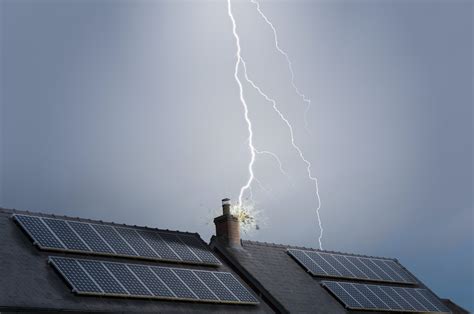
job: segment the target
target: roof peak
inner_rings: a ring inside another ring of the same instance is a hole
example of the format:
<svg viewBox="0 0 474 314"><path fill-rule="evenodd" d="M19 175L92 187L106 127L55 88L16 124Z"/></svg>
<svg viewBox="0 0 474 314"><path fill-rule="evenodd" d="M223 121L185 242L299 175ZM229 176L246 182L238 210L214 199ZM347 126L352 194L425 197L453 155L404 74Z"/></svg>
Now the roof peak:
<svg viewBox="0 0 474 314"><path fill-rule="evenodd" d="M391 260L398 261L396 258L385 257L369 255L350 253L338 251L328 250L322 250L309 247L300 246L285 244L281 244L265 242L260 241L248 240L242 240L244 248L246 243L256 245L286 249L295 249L311 251L327 253L344 255L361 257L372 258Z"/></svg>

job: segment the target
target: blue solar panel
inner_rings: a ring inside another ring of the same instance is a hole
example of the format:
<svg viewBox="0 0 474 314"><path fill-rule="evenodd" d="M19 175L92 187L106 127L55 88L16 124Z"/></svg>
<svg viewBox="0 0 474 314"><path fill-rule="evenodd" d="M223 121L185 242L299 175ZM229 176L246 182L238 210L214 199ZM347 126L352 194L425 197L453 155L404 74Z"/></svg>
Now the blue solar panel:
<svg viewBox="0 0 474 314"><path fill-rule="evenodd" d="M180 235L179 237L182 241L192 252L200 258L202 262L207 263L209 263L215 265L219 265L221 264L219 260L210 252L196 236L192 236Z"/></svg>
<svg viewBox="0 0 474 314"><path fill-rule="evenodd" d="M288 250L289 253L301 264L309 271L314 274L319 274L323 275L328 274L309 257L304 251L298 250Z"/></svg>
<svg viewBox="0 0 474 314"><path fill-rule="evenodd" d="M327 275L334 276L343 276L337 271L338 270L334 267L320 255L316 252L308 251L304 252L318 265L324 270Z"/></svg>
<svg viewBox="0 0 474 314"><path fill-rule="evenodd" d="M174 268L93 260L59 257L49 257L50 262L69 283L75 292L79 294L94 294L107 296L122 296L142 298L154 298L224 303L234 303L257 304L258 300L229 272L214 272L180 268Z"/></svg>
<svg viewBox="0 0 474 314"><path fill-rule="evenodd" d="M440 302L438 298L425 289L410 288L404 287L396 287L379 285L359 284L346 282L326 281L320 283L329 290L337 299L343 303L346 308L357 310L372 310L406 312L421 312L444 313L450 313L450 311Z"/></svg>
<svg viewBox="0 0 474 314"><path fill-rule="evenodd" d="M449 312L448 308L435 296L429 291L426 289L416 289L416 290L418 293L420 295L425 299L431 303L438 311L445 312Z"/></svg>
<svg viewBox="0 0 474 314"><path fill-rule="evenodd" d="M98 285L105 293L116 295L128 295L128 294L123 287L106 269L102 263L98 261L85 260L77 260L82 267L89 275Z"/></svg>
<svg viewBox="0 0 474 314"><path fill-rule="evenodd" d="M179 262L208 265L221 265L220 261L214 256L209 248L195 235L153 231L129 227L122 227L104 224L95 224L66 219L50 218L16 214L12 216L38 246L42 249L82 252L100 255L116 255L125 257Z"/></svg>
<svg viewBox="0 0 474 314"><path fill-rule="evenodd" d="M61 241L65 245L67 249L81 251L90 251L88 247L84 243L68 225L64 220L60 220L45 218L42 220L48 225L51 230Z"/></svg>
<svg viewBox="0 0 474 314"><path fill-rule="evenodd" d="M46 225L42 222L41 218L37 217L22 215L14 215L14 218L29 235L33 239L35 243L44 248L63 249L65 248L52 232L50 232Z"/></svg>
<svg viewBox="0 0 474 314"><path fill-rule="evenodd" d="M129 267L133 272L148 288L152 292L154 296L170 298L174 298L176 297L173 293L152 271L150 267L141 265L129 264Z"/></svg>
<svg viewBox="0 0 474 314"><path fill-rule="evenodd" d="M178 277L173 271L173 270L169 268L159 267L151 267L152 271L175 293L177 297L185 299L196 299L198 298Z"/></svg>
<svg viewBox="0 0 474 314"><path fill-rule="evenodd" d="M237 296L240 301L245 302L258 302L256 298L231 274L229 273L218 272L214 272L215 276L225 285L232 291L235 296Z"/></svg>
<svg viewBox="0 0 474 314"><path fill-rule="evenodd" d="M342 265L347 269L350 271L352 277L357 278L368 278L368 276L347 259L347 257L343 255L332 255L334 259L335 259Z"/></svg>
<svg viewBox="0 0 474 314"><path fill-rule="evenodd" d="M121 228L115 227L115 229L127 242L131 246L132 246L139 255L145 257L158 257L151 247L147 244L136 230L128 228Z"/></svg>
<svg viewBox="0 0 474 314"><path fill-rule="evenodd" d="M222 300L237 302L239 301L234 295L212 272L204 271L195 271L195 274L213 291L215 295L216 295Z"/></svg>
<svg viewBox="0 0 474 314"><path fill-rule="evenodd" d="M361 257L349 255L306 250L292 249L286 251L314 276L347 278L363 280L382 281L402 283L416 283L413 277L409 275L406 271L393 260L379 258L365 257Z"/></svg>
<svg viewBox="0 0 474 314"><path fill-rule="evenodd" d="M92 251L96 252L101 253L113 254L114 253L111 249L106 243L97 233L91 226L90 224L71 221L68 221L68 223L75 231L85 242L90 247Z"/></svg>
<svg viewBox="0 0 474 314"><path fill-rule="evenodd" d="M196 294L199 299L206 300L220 300L216 296L191 270L181 269L173 269L174 273L179 276L182 281Z"/></svg>
<svg viewBox="0 0 474 314"><path fill-rule="evenodd" d="M172 234L164 233L160 233L160 235L166 242L169 247L173 249L173 251L177 253L181 259L186 261L201 262L201 260L194 254L192 252L176 235Z"/></svg>
<svg viewBox="0 0 474 314"><path fill-rule="evenodd" d="M80 268L76 260L72 259L59 258L51 257L50 260L54 265L62 274L65 279L66 279L73 289L74 292L89 293L102 293L102 291L93 281L82 268Z"/></svg>
<svg viewBox="0 0 474 314"><path fill-rule="evenodd" d="M327 281L329 282L324 282L324 286L328 288L337 298L343 302L346 307L355 309L358 308L362 308L362 305L352 296L337 282Z"/></svg>
<svg viewBox="0 0 474 314"><path fill-rule="evenodd" d="M131 248L115 230L112 226L94 224L92 226L102 238L106 240L108 244L112 247L117 254L127 256L138 256Z"/></svg>
<svg viewBox="0 0 474 314"><path fill-rule="evenodd" d="M157 232L144 231L140 230L139 232L142 237L154 250L154 251L158 253L161 259L173 261L181 261L180 257L172 250L160 236Z"/></svg>
<svg viewBox="0 0 474 314"><path fill-rule="evenodd" d="M149 296L153 295L140 281L132 272L127 266L126 264L120 263L115 263L103 262L103 264L110 272L121 285L126 289L129 294L139 296Z"/></svg>

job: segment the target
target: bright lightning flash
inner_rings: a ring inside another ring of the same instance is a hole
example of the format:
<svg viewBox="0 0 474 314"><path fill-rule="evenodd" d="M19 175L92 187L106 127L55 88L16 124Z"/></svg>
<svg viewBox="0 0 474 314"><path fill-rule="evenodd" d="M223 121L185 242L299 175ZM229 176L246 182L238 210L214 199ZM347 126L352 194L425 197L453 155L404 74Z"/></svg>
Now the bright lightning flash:
<svg viewBox="0 0 474 314"><path fill-rule="evenodd" d="M285 57L291 77L291 83L297 95L302 98L302 99L306 104L306 108L304 113L304 117L305 129L309 133L307 118L307 114L310 108L311 104L311 99L308 98L300 91L295 82L295 77L293 69L292 63L288 55L284 50L280 48L277 32L275 27L262 11L260 8L260 3L256 0L251 0L249 1L256 5L256 8L259 14L270 27L273 31L275 47L278 52Z"/></svg>
<svg viewBox="0 0 474 314"><path fill-rule="evenodd" d="M275 100L271 98L258 87L248 76L246 64L241 54L240 38L237 32L236 22L232 13L231 0L227 0L229 17L232 23L232 29L237 48L235 69L234 72L234 77L239 87L239 92L240 100L244 109L244 114L249 133L248 140L249 149L251 154L251 159L248 166L249 178L247 182L240 190L238 205L233 207L234 213L244 225L251 226L256 221L251 210L243 206L243 196L246 190L250 190L252 183L255 179L253 168L255 161L256 154L267 154L273 157L278 163L283 174L287 174L283 170L281 162L277 155L268 151L259 151L254 147L253 140L253 132L252 123L249 117L249 113L248 106L244 97L243 86L238 74L241 64L243 69L245 80L264 98L272 104L272 108L286 125L289 131L292 146L297 152L302 161L306 164L306 168L309 179L314 183L316 196L318 203L316 210L320 231L318 240L320 249L322 249L322 241L323 229L319 211L321 206L321 202L319 194L318 182L317 178L312 175L311 164L305 157L302 151L295 141L293 127L289 121L279 109ZM291 75L291 82L296 92L308 105L305 114L309 108L310 102L299 90L294 82L294 76L291 62L287 54L279 48L277 34L273 25L261 11L258 2L254 0L249 0L256 5L258 12L272 29L274 33L275 43L277 50L284 55L287 61Z"/></svg>

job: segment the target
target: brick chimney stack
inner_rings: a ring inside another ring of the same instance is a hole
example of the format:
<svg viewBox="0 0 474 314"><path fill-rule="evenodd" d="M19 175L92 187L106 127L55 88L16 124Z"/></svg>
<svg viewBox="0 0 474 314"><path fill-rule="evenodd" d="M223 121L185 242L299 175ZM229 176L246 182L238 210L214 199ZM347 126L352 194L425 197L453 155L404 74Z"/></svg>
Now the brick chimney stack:
<svg viewBox="0 0 474 314"><path fill-rule="evenodd" d="M238 218L231 214L231 204L229 198L222 199L223 214L215 218L214 221L216 228L216 237L218 241L226 246L233 247L241 248L240 235L240 228Z"/></svg>

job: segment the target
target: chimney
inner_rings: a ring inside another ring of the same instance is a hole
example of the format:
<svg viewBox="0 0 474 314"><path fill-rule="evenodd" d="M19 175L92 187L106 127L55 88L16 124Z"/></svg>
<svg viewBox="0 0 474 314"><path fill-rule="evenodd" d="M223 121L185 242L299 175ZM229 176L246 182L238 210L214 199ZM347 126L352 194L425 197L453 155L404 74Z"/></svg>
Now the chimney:
<svg viewBox="0 0 474 314"><path fill-rule="evenodd" d="M222 199L223 214L215 218L214 221L216 228L216 237L218 241L226 246L238 248L241 247L240 236L240 228L238 218L232 215L231 214L231 204L229 198Z"/></svg>

